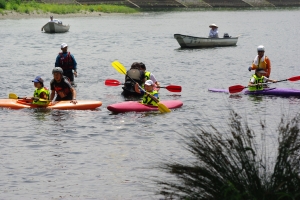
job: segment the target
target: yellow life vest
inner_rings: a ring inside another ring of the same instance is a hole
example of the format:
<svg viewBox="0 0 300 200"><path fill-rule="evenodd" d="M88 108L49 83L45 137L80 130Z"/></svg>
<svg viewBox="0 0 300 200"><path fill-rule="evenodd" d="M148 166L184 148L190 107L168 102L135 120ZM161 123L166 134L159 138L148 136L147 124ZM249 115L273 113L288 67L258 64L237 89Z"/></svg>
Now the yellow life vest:
<svg viewBox="0 0 300 200"><path fill-rule="evenodd" d="M153 106L157 106L157 103L150 97L145 94L144 95L142 100L142 104L153 105ZM147 92L153 96L156 94L157 94L159 93L155 90L151 92ZM160 99L158 98L157 98L158 100Z"/></svg>
<svg viewBox="0 0 300 200"><path fill-rule="evenodd" d="M33 96L36 97L40 98L40 95L43 91L47 96L47 100L49 100L50 93L48 89L44 87L43 87L39 89L37 88L35 89L34 94ZM38 101L33 101L32 104L41 105L45 105L49 104L49 101L42 101L36 100Z"/></svg>
<svg viewBox="0 0 300 200"><path fill-rule="evenodd" d="M263 83L264 77L265 76L261 76L260 78L255 75L257 74L254 74L251 78L253 77L255 80L255 82L253 84ZM249 86L248 90L250 91L263 90L263 85L258 85L254 86Z"/></svg>
<svg viewBox="0 0 300 200"><path fill-rule="evenodd" d="M149 80L150 78L150 72L146 71L145 72L145 76L146 80Z"/></svg>

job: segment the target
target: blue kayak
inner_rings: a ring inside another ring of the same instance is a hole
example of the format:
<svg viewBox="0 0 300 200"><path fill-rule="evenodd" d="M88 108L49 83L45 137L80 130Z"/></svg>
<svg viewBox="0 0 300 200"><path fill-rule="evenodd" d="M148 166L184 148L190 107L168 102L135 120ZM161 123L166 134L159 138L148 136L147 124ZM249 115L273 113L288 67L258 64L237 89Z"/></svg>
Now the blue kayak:
<svg viewBox="0 0 300 200"><path fill-rule="evenodd" d="M283 96L300 96L300 90L295 89L281 88L265 88L264 90L254 91L250 91L247 89L242 90L241 92L235 94L255 95L266 95ZM214 92L229 93L229 89L215 89L211 88L213 89L208 89L208 91Z"/></svg>

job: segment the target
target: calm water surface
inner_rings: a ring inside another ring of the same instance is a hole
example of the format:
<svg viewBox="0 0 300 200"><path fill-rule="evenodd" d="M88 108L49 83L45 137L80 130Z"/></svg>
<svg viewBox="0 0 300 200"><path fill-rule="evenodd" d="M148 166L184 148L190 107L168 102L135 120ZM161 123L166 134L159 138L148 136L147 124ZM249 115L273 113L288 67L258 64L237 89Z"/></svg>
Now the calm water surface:
<svg viewBox="0 0 300 200"><path fill-rule="evenodd" d="M21 110L0 109L0 151L0 199L158 199L154 192L155 186L149 179L156 176L162 179L169 176L152 167L164 160L190 161L191 157L182 147L182 140L178 134L186 132L193 124L205 126L212 123L220 128L225 127L228 120L228 110L232 108L245 117L253 129L257 128L260 120L265 120L268 126L267 134L271 136L270 145L276 142L276 129L282 113L292 117L299 112L299 98L259 97L213 93L207 92L207 88L227 88L232 85L239 84L246 85L252 73L247 70L256 54L256 47L261 44L266 46L266 54L271 59L272 65L271 78L279 80L300 75L299 68L300 57L299 22L300 14L299 10L281 10L277 11L229 11L148 13L133 15L108 15L99 17L63 18L63 23L71 25L70 32L63 34L46 34L39 30L49 19L0 20L1 51L0 98L7 98L10 91L24 97L32 95L34 89L32 81L37 75L42 75L48 87L52 76L51 72L62 42L66 42L78 62L77 99L102 100L103 106L93 111L70 111L25 109ZM161 99L178 99L184 102L184 106L167 114L149 113L132 113L113 115L106 108L109 104L125 101L121 94L121 87L109 87L104 85L105 79L115 79L123 82L124 76L116 71L111 64L116 58L128 68L132 62L143 61L164 87L170 84L182 85L183 93L173 93L162 89L160 93ZM233 47L201 49L181 49L172 35L176 33L197 36L207 36L211 22L219 25L219 34L228 33L232 36L240 36L237 46ZM280 82L273 86L300 89L300 82Z"/></svg>

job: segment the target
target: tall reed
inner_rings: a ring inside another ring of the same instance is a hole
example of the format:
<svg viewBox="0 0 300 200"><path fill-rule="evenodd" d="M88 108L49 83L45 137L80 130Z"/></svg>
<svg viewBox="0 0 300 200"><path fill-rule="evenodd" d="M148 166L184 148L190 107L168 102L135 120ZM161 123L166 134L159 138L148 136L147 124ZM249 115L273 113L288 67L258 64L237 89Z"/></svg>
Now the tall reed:
<svg viewBox="0 0 300 200"><path fill-rule="evenodd" d="M174 180L155 180L160 187L158 194L164 195L166 199L184 199L188 200L197 199L206 199L222 200L226 199L245 200L255 199L259 200L292 199L300 199L300 180L299 176L300 170L300 144L299 125L300 115L298 114L291 121L282 116L277 133L273 133L278 139L277 143L274 148L266 148L265 123L261 121L260 126L262 131L260 134L254 133L236 112L231 111L228 126L228 130L219 130L212 125L208 129L201 127L197 127L196 131L191 131L184 140L188 151L195 157L196 162L183 164L174 161L166 163L162 163L159 168L173 176Z"/></svg>

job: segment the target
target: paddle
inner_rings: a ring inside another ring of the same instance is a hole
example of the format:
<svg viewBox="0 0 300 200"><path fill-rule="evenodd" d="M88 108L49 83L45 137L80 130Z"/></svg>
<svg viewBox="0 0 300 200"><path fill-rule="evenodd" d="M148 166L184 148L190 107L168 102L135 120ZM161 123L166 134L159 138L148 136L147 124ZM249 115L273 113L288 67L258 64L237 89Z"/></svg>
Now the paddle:
<svg viewBox="0 0 300 200"><path fill-rule="evenodd" d="M168 85L170 86L163 87L159 86L158 88L166 88L168 91L173 92L181 92L182 89L181 86L173 85ZM117 80L112 79L108 79L105 81L105 85L110 86L115 86L124 85L124 83L122 83Z"/></svg>
<svg viewBox="0 0 300 200"><path fill-rule="evenodd" d="M120 73L128 77L134 82L136 83L132 78L126 75L126 70L124 66L118 61L114 61L113 63L112 61L112 66ZM157 103L159 111L162 113L169 112L170 112L172 111L163 104L159 102L156 98L149 94L150 99L151 98ZM144 89L139 86L139 88L145 92L147 92Z"/></svg>
<svg viewBox="0 0 300 200"><path fill-rule="evenodd" d="M233 85L235 86L230 86L229 88L229 92L232 93L236 93L240 92L244 89L248 87L249 86L237 85ZM296 81L300 80L300 76L296 76L286 79L277 81L276 84L277 82L290 81Z"/></svg>
<svg viewBox="0 0 300 200"><path fill-rule="evenodd" d="M24 98L19 97L14 93L9 93L9 99L26 99L26 97L22 97ZM41 99L40 97L39 101L51 101L49 100Z"/></svg>

